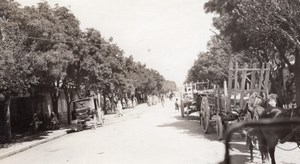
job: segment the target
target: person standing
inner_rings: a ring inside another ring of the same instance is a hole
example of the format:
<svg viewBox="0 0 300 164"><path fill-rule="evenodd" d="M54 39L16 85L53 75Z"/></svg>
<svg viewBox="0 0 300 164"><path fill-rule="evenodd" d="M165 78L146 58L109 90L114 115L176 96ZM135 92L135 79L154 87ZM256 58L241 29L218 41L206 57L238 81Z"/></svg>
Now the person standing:
<svg viewBox="0 0 300 164"><path fill-rule="evenodd" d="M123 108L127 108L127 104L125 98L123 98L121 104Z"/></svg>
<svg viewBox="0 0 300 164"><path fill-rule="evenodd" d="M133 108L132 103L132 101L133 100L129 99L127 104L128 106L128 108Z"/></svg>
<svg viewBox="0 0 300 164"><path fill-rule="evenodd" d="M162 93L161 98L161 103L164 108L165 99L164 95Z"/></svg>
<svg viewBox="0 0 300 164"><path fill-rule="evenodd" d="M133 100L133 107L136 107L137 103L137 99L134 95Z"/></svg>
<svg viewBox="0 0 300 164"><path fill-rule="evenodd" d="M180 103L179 99L177 98L176 97L175 104L175 111L179 111Z"/></svg>
<svg viewBox="0 0 300 164"><path fill-rule="evenodd" d="M117 115L118 117L123 116L122 111L122 107L123 109L121 101L119 100L117 104Z"/></svg>

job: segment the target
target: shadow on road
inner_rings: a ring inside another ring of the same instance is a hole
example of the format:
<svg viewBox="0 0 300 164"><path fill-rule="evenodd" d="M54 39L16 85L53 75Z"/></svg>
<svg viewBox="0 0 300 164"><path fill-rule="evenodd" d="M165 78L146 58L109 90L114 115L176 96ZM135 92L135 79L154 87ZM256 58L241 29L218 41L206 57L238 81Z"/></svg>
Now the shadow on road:
<svg viewBox="0 0 300 164"><path fill-rule="evenodd" d="M44 139L48 136L52 134L50 133L54 133L50 131L42 131L44 132L39 132L36 134L27 133L19 134L15 135L12 142L10 143L4 143L0 144L0 148L7 148L11 146L12 145L19 143L26 142L30 142L36 140L40 140Z"/></svg>
<svg viewBox="0 0 300 164"><path fill-rule="evenodd" d="M246 163L250 161L250 153L248 149L242 140L241 139L238 143L237 141L230 142L231 149L230 147L231 152L233 152L235 153L231 153L231 155L230 156L234 164Z"/></svg>
<svg viewBox="0 0 300 164"><path fill-rule="evenodd" d="M225 141L220 141L217 137L216 131L215 130L214 125L211 125L209 130L207 134L204 133L201 128L199 120L199 116L191 115L187 118L183 118L179 115L175 116L176 120L177 121L169 123L165 124L156 126L159 127L173 127L179 130L183 130L183 133L185 133L189 135L197 137L204 138L210 141L218 141L223 142ZM249 162L250 156L250 154L248 148L245 144L245 139L240 136L239 134L235 134L232 138L233 139L230 143L231 149L231 158L233 163L236 164L246 163ZM225 146L224 144L224 148L225 150Z"/></svg>
<svg viewBox="0 0 300 164"><path fill-rule="evenodd" d="M159 127L173 127L179 130L183 130L183 133L185 133L192 136L203 138L205 138L211 141L218 141L217 137L213 128L210 128L209 132L208 134L204 134L202 131L199 121L199 116L191 115L187 118L182 118L179 114L178 116L174 116L175 119L176 117L176 121L174 122L169 123L161 125L156 126Z"/></svg>

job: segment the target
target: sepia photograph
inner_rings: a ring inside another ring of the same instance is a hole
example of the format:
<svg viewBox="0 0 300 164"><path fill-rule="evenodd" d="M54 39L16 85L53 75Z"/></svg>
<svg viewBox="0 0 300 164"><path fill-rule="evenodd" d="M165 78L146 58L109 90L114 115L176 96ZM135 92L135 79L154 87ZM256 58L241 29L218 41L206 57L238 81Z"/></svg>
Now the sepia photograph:
<svg viewBox="0 0 300 164"><path fill-rule="evenodd" d="M300 0L0 0L0 164L88 164L93 163L106 164L300 164Z"/></svg>

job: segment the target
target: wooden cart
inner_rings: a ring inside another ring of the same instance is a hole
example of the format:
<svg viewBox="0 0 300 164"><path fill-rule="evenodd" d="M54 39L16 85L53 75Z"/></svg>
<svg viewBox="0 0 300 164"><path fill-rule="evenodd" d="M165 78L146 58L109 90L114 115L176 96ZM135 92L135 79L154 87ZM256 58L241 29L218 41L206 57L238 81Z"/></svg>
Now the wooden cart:
<svg viewBox="0 0 300 164"><path fill-rule="evenodd" d="M218 139L222 139L225 128L230 124L236 122L239 116L237 112L233 109L238 109L243 108L248 99L250 94L256 92L264 96L268 96L269 80L270 68L270 64L262 64L261 68L258 68L256 64L253 64L251 68L245 63L243 67L239 68L238 64L233 65L231 62L229 66L228 79L228 87L226 81L224 81L224 88L216 87L215 91L207 92L203 91L200 111L199 112L200 118L200 122L202 129L204 133L208 133L210 128L214 127L217 133Z"/></svg>
<svg viewBox="0 0 300 164"><path fill-rule="evenodd" d="M201 98L199 94L201 93L201 91L205 90L211 87L211 85L209 81L204 82L204 81L200 82L196 82L186 83L184 86L184 91L181 96L181 107L180 105L181 115L183 119L185 117L188 118L190 113L198 112L200 110Z"/></svg>

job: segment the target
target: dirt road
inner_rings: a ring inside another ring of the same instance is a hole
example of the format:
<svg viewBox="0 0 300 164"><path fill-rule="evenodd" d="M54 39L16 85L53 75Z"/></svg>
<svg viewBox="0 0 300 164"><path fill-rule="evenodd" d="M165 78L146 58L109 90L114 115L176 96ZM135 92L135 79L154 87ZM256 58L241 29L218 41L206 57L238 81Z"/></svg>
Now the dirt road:
<svg viewBox="0 0 300 164"><path fill-rule="evenodd" d="M143 105L139 106L135 109L131 109L125 110L124 116L112 119L107 121L105 126L94 130L88 130L68 135L33 148L0 161L1 164L23 163L34 164L44 164L49 163L53 164L66 163L75 163L82 164L86 163L117 164L190 164L198 163L203 164L215 164L222 161L225 152L223 142L218 141L215 133L205 135L201 132L199 124L198 117L192 116L190 120L182 119L179 112L174 111L173 102L168 101L163 108L161 104L150 107ZM235 141L233 144L232 152L235 163L246 163L248 154L243 142Z"/></svg>

